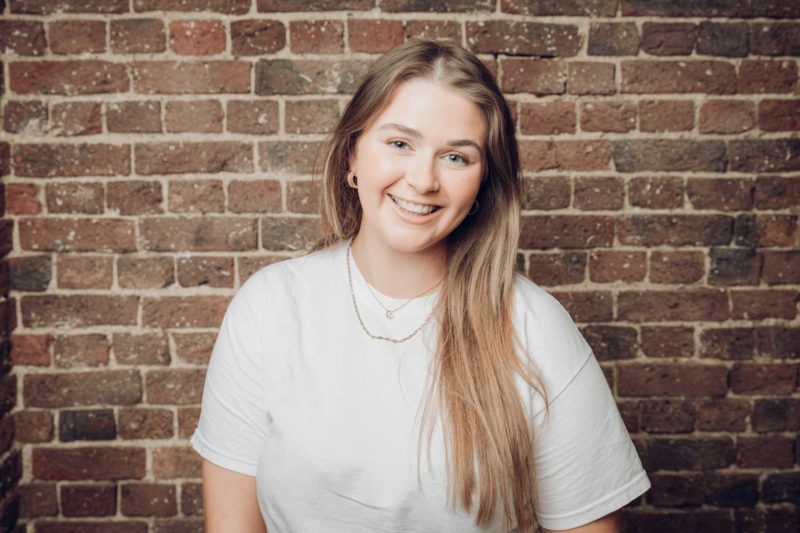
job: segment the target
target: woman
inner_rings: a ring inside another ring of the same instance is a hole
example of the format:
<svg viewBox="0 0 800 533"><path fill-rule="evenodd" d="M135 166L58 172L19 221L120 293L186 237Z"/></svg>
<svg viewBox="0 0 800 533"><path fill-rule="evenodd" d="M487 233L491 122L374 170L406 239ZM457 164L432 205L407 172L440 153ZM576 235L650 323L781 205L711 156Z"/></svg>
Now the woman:
<svg viewBox="0 0 800 533"><path fill-rule="evenodd" d="M203 458L204 495L207 531L332 532L448 532L534 530L619 531L618 509L651 487L592 350L556 298L514 271L520 212L519 156L510 111L492 76L477 57L457 45L413 39L382 56L373 65L346 108L327 145L322 198L323 239L310 254L264 267L242 285L228 308L210 359L198 429L190 441Z"/></svg>

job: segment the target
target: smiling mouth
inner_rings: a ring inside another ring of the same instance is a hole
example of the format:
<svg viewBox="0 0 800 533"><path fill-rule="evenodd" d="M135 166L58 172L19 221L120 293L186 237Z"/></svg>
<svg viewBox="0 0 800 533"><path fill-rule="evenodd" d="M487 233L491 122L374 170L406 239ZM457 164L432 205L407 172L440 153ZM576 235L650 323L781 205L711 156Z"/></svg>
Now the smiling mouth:
<svg viewBox="0 0 800 533"><path fill-rule="evenodd" d="M416 215L426 215L434 212L440 209L441 206L430 205L413 203L389 194L391 200L404 210Z"/></svg>

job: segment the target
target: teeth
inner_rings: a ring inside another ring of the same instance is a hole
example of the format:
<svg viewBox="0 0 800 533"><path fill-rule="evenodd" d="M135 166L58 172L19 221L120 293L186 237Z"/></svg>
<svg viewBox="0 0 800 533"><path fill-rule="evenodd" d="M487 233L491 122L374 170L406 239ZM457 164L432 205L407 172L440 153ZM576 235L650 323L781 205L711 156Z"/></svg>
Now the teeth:
<svg viewBox="0 0 800 533"><path fill-rule="evenodd" d="M414 213L423 215L428 214L434 211L438 207L430 205L424 205L412 203L396 197L390 195L391 198L399 205L403 208Z"/></svg>

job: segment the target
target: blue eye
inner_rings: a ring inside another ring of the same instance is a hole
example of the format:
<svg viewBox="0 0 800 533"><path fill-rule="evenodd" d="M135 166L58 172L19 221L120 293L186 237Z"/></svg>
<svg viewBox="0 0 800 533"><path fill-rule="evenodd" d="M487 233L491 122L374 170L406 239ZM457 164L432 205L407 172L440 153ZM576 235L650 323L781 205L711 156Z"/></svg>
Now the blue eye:
<svg viewBox="0 0 800 533"><path fill-rule="evenodd" d="M468 164L469 162L468 160L459 154L458 154L452 153L454 154L447 154L450 156L454 156L461 159L461 160L464 164Z"/></svg>

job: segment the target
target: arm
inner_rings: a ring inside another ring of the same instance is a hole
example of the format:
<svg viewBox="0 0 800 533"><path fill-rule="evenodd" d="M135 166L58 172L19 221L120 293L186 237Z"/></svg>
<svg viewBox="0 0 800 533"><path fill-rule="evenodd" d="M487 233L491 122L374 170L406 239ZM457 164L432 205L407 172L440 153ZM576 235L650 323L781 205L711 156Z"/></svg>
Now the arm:
<svg viewBox="0 0 800 533"><path fill-rule="evenodd" d="M557 531L564 533L618 533L622 531L621 520L621 512L619 509L611 513L588 524L566 530L554 530L542 529L542 533L549 533Z"/></svg>
<svg viewBox="0 0 800 533"><path fill-rule="evenodd" d="M223 468L203 459L202 464L203 492L205 527L206 533L223 533L231 531L246 533L266 533L266 527L260 512L257 500L255 478Z"/></svg>

